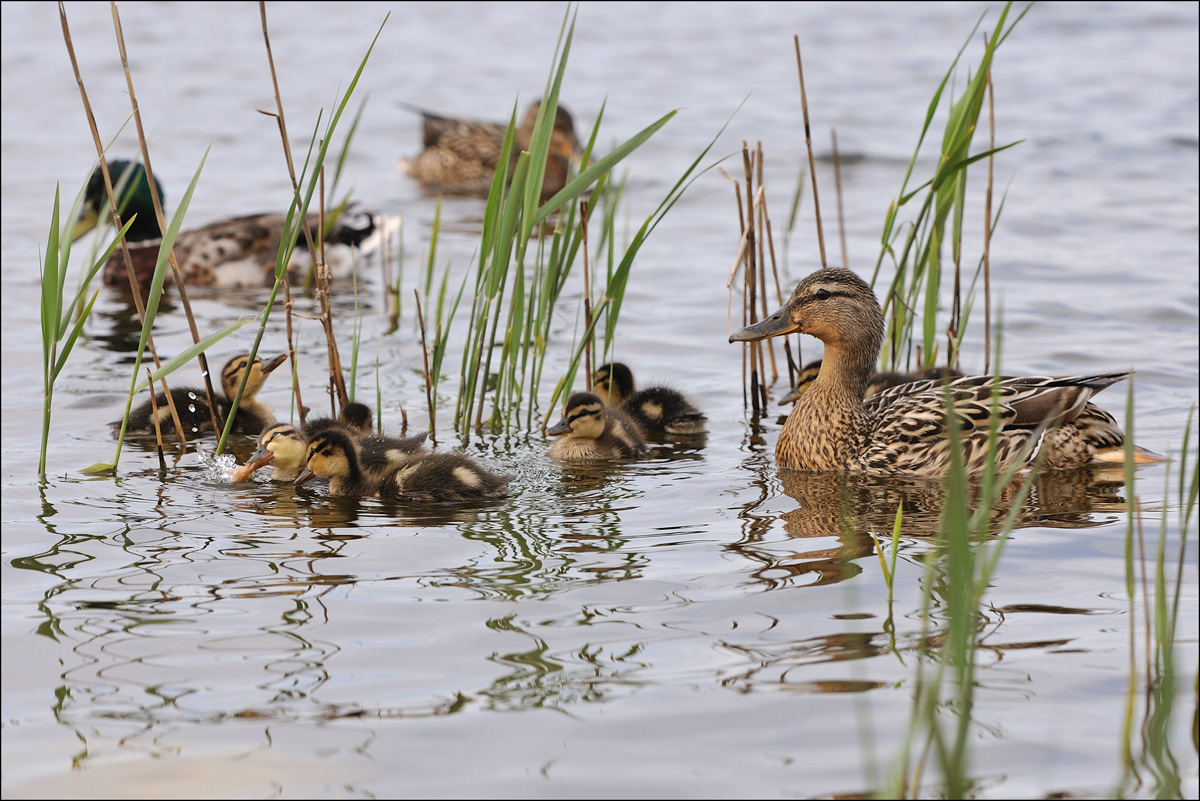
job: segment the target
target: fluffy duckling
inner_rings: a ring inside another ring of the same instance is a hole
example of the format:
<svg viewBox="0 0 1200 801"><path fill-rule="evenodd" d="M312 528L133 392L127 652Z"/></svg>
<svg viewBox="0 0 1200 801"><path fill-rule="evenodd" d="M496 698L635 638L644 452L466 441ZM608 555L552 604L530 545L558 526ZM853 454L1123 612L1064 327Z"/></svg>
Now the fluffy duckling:
<svg viewBox="0 0 1200 801"><path fill-rule="evenodd" d="M593 379L596 394L631 418L645 438L660 437L664 435L697 435L705 433L706 418L681 392L664 386L655 386L636 391L633 373L624 363L609 363L601 366L595 373Z"/></svg>
<svg viewBox="0 0 1200 801"><path fill-rule="evenodd" d="M485 197L489 194L500 159L509 124L505 123L444 117L413 107L422 116L423 150L407 167L409 173L426 192ZM556 110L540 199L545 201L562 189L567 180L571 163L578 160L582 151L574 129L572 116L560 104ZM529 150L541 102L537 101L530 106L516 131L508 169L510 177L520 151Z"/></svg>
<svg viewBox="0 0 1200 801"><path fill-rule="evenodd" d="M249 373L232 429L232 433L256 435L273 422L275 417L269 406L256 398L268 375L286 360L286 353L265 362L247 353L235 356L226 363L221 372L220 389L214 388L214 401L217 405L222 420L227 417L234 397L245 373ZM185 434L195 434L214 430L204 388L184 387L171 387L170 392ZM148 398L130 412L126 434L153 434L155 430L155 405L160 428L164 434L175 433L169 407L163 392L157 392L154 405ZM120 431L122 420L117 420L110 424L115 431Z"/></svg>
<svg viewBox="0 0 1200 801"><path fill-rule="evenodd" d="M461 453L412 454L400 464L374 469L365 464L360 443L343 431L332 428L316 434L309 443L305 469L296 480L297 485L314 476L329 477L329 494L337 496L370 496L403 501L456 501L500 497L507 493L508 478L490 471Z"/></svg>
<svg viewBox="0 0 1200 801"><path fill-rule="evenodd" d="M509 477L490 471L464 454L447 452L439 452L410 458L382 482L378 493L381 498L413 502L436 502L477 500L507 496Z"/></svg>
<svg viewBox="0 0 1200 801"><path fill-rule="evenodd" d="M866 395L868 397L895 386L916 381L962 377L962 372L946 367L930 367L911 372L886 371L873 373L867 386ZM822 361L818 359L803 366L791 391L778 401L781 405L794 403L807 388L820 372Z"/></svg>
<svg viewBox="0 0 1200 801"><path fill-rule="evenodd" d="M967 376L949 380L925 380L893 387L868 398L865 394L884 339L885 323L878 301L869 285L849 269L823 268L802 280L785 306L764 320L733 333L730 342L746 342L794 332L806 333L825 341L822 370L794 406L776 442L776 461L780 467L812 471L848 471L880 475L943 476L952 462L947 427L958 428L967 473L982 472L994 458L988 447L993 405L998 407L999 428L994 460L997 471L1030 464L1041 447L1050 447L1046 461L1054 467L1079 466L1087 456L1085 448L1075 454L1043 434L1093 414L1088 408L1093 395L1126 377L1128 373L1050 377ZM947 420L946 396L951 397L953 420Z"/></svg>
<svg viewBox="0 0 1200 801"><path fill-rule="evenodd" d="M277 423L264 429L258 440L258 448L247 461L233 472L231 480L235 482L247 481L257 469L272 464L271 481L295 482L305 467L309 441L319 433L331 430L343 431L358 440L361 461L368 471L380 471L389 466L398 466L412 455L420 452L427 437L427 431L411 437L396 438L372 434L370 408L361 403L351 402L342 408L338 418L318 418L308 421L301 430L289 423Z"/></svg>
<svg viewBox="0 0 1200 801"><path fill-rule="evenodd" d="M553 426L545 430L547 435L557 437L549 452L551 458L580 461L626 459L636 458L646 451L646 443L637 426L627 415L617 409L606 406L599 396L588 392L576 392L571 395L566 404L563 417Z"/></svg>
<svg viewBox="0 0 1200 801"><path fill-rule="evenodd" d="M225 219L179 233L172 247L186 285L221 287L270 287L274 282L275 263L286 224L285 214L263 213ZM125 236L138 285L147 286L153 275L162 236L153 205L148 178L142 164L125 160L110 160L107 165L123 221L136 214L136 219ZM394 223L383 216L352 208L326 220L325 259L335 277L350 275L357 254L371 253ZM100 219L109 215L109 204L101 171L98 165L90 177L80 211L72 232L75 239L92 230ZM306 239L300 232L287 270L292 285L301 282L311 266ZM104 284L128 288L128 276L120 246L110 256L102 272ZM315 242L321 240L319 214L310 213L307 222ZM164 198L161 182L154 178L160 199ZM166 284L174 283L173 271L167 270Z"/></svg>

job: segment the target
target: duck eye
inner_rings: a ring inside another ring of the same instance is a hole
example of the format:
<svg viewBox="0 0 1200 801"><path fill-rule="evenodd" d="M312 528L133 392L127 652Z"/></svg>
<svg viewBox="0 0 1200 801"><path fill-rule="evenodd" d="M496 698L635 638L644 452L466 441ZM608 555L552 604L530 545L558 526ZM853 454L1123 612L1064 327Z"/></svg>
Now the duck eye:
<svg viewBox="0 0 1200 801"><path fill-rule="evenodd" d="M821 300L825 300L831 297L831 293L826 289L822 288L817 290L815 294L816 299Z"/></svg>

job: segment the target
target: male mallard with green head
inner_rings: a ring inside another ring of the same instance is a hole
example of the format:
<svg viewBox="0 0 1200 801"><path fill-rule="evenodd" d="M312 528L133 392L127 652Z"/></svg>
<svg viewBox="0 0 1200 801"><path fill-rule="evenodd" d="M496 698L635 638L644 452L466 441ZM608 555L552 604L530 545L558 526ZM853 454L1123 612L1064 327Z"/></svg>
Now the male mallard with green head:
<svg viewBox="0 0 1200 801"><path fill-rule="evenodd" d="M220 220L178 233L172 248L186 285L221 287L268 287L273 284L275 266L286 223L286 215L279 213L263 213ZM110 160L108 169L123 222L137 215L126 236L131 262L139 285L148 285L156 266L162 235L155 212L146 171L140 163L123 160ZM327 217L324 255L334 277L349 276L355 260L368 254L393 223L382 216L350 207ZM72 235L77 238L92 230L110 208L100 166L92 172ZM306 237L300 232L288 266L288 278L294 285L303 279L311 266ZM110 256L102 272L104 284L125 287L129 284L122 248L117 247ZM319 214L309 213L307 221L315 242L321 242ZM154 178L161 202L164 196L161 182ZM174 283L173 271L167 270L166 283Z"/></svg>

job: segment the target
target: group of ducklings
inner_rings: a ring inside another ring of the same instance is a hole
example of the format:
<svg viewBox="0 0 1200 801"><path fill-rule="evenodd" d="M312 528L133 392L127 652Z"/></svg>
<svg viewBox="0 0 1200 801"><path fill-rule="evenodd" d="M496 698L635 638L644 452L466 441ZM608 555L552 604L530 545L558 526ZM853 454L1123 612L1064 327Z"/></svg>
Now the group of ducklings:
<svg viewBox="0 0 1200 801"><path fill-rule="evenodd" d="M568 398L562 418L554 425L546 429L546 434L557 438L549 452L550 457L566 460L581 461L637 458L647 451L647 440L657 440L667 437L694 437L706 433L706 418L684 394L670 387L654 386L637 391L631 369L621 362L604 364L592 375L594 392L575 392Z"/></svg>
<svg viewBox="0 0 1200 801"><path fill-rule="evenodd" d="M300 426L276 421L270 408L257 396L268 375L286 360L286 354L265 361L244 353L231 358L222 369L220 390L214 390L213 402L220 413L215 425L223 425L233 405L232 400L245 378L245 386L230 430L235 433L258 436L256 452L230 475L235 483L247 481L262 467L271 466L271 480L301 484L315 477L328 478L330 495L372 497L411 502L460 501L501 497L507 494L508 477L491 471L467 455L454 452L430 452L425 446L426 432L410 437L392 437L374 433L371 409L362 403L347 402L337 418L315 418ZM170 389L170 399L186 435L214 431L214 422L204 389L184 387ZM145 401L130 413L125 433L144 434L174 430L167 395L158 391L152 400ZM115 421L112 426L118 430L124 421Z"/></svg>

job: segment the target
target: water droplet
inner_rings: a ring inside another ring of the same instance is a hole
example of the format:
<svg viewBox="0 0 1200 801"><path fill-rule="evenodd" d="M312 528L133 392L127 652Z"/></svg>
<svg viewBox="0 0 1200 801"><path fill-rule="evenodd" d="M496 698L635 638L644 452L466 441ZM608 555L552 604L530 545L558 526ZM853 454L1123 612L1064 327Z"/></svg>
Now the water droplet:
<svg viewBox="0 0 1200 801"><path fill-rule="evenodd" d="M193 426L192 429L192 433L198 433L198 427Z"/></svg>
<svg viewBox="0 0 1200 801"><path fill-rule="evenodd" d="M193 392L189 391L188 393L188 397L193 400L198 400L198 396Z"/></svg>
<svg viewBox="0 0 1200 801"><path fill-rule="evenodd" d="M189 412L195 413L196 412L196 408L195 404L189 404L187 408Z"/></svg>

